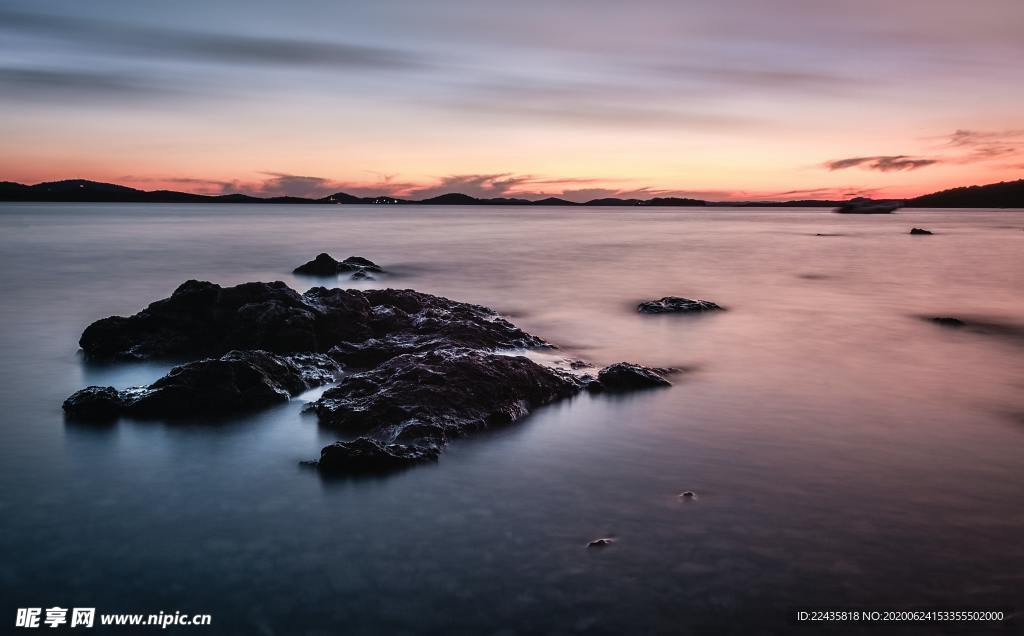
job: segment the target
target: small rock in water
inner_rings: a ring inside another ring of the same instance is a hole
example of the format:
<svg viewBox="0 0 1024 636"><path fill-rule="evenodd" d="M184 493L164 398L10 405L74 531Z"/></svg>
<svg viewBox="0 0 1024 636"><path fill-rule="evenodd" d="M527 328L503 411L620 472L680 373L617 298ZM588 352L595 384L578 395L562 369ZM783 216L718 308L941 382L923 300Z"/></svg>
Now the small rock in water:
<svg viewBox="0 0 1024 636"><path fill-rule="evenodd" d="M657 300L648 301L640 303L637 307L637 311L641 313L653 314L662 313L696 313L710 311L722 310L722 307L713 302L705 300L696 300L679 297L668 296Z"/></svg>
<svg viewBox="0 0 1024 636"><path fill-rule="evenodd" d="M413 446L401 444L385 444L364 436L348 442L337 442L323 448L317 466L324 473L339 475L352 475L389 472L413 466L420 463L437 460L440 452L436 446Z"/></svg>
<svg viewBox="0 0 1024 636"><path fill-rule="evenodd" d="M68 416L76 420L98 422L116 419L123 409L123 401L121 395L116 388L111 386L106 387L90 386L77 392L64 401L63 409Z"/></svg>
<svg viewBox="0 0 1024 636"><path fill-rule="evenodd" d="M913 235L931 235L934 233L929 230L915 227L911 229L910 234Z"/></svg>
<svg viewBox="0 0 1024 636"><path fill-rule="evenodd" d="M695 493L692 491L685 491L680 494L680 497L684 499L691 500L695 498Z"/></svg>
<svg viewBox="0 0 1024 636"><path fill-rule="evenodd" d="M931 317L929 320L939 325L947 327L962 327L967 324L962 320L954 317L941 316L939 317Z"/></svg>
<svg viewBox="0 0 1024 636"><path fill-rule="evenodd" d="M294 269L292 273L320 276L331 276L341 273L354 272L352 273L383 272L382 268L368 259L357 256L351 256L340 262L326 253L320 253L312 260Z"/></svg>
<svg viewBox="0 0 1024 636"><path fill-rule="evenodd" d="M587 546L589 548L597 548L606 547L611 545L615 542L614 538L607 537L605 538L601 538L595 539L589 542Z"/></svg>
<svg viewBox="0 0 1024 636"><path fill-rule="evenodd" d="M613 392L626 391L647 388L672 386L670 382L662 376L672 370L650 368L627 362L619 362L602 369L598 374L596 381L590 383L588 389L594 392L606 391Z"/></svg>

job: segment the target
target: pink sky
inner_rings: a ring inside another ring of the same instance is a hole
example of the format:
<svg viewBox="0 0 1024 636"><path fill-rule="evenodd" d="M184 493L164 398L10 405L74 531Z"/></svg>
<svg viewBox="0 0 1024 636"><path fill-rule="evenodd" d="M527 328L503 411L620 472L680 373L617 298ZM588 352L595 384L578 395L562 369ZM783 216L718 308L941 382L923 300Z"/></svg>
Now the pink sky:
<svg viewBox="0 0 1024 636"><path fill-rule="evenodd" d="M341 8L326 1L295 8L185 2L176 9L109 1L33 3L18 0L0 10L0 50L0 179L27 183L80 177L149 189L317 196L337 191L422 197L454 190L480 196L562 196L579 200L601 196L689 196L723 200L910 196L955 186L1024 177L1024 37L1024 2L992 0L980 6L942 0L891 2L730 2L546 3L527 1L511 6L443 0L429 6L398 0Z"/></svg>

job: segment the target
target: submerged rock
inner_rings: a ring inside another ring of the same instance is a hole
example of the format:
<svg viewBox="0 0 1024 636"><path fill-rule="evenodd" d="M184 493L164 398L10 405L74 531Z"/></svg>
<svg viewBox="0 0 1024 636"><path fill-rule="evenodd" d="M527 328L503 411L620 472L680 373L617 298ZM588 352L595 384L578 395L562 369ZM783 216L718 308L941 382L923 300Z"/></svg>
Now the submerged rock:
<svg viewBox="0 0 1024 636"><path fill-rule="evenodd" d="M119 391L111 387L89 387L75 393L65 401L63 407L68 416L82 420L109 419L121 414L143 417L170 417L203 414L221 414L250 410L288 401L291 396L311 388L331 382L340 372L340 366L327 356L320 354L304 354L285 357L261 351L233 351L219 358L199 360L175 367L167 374L146 387L135 387Z"/></svg>
<svg viewBox="0 0 1024 636"><path fill-rule="evenodd" d="M940 316L936 317L930 317L926 319L941 326L958 328L966 326L966 322L958 318L945 316Z"/></svg>
<svg viewBox="0 0 1024 636"><path fill-rule="evenodd" d="M219 356L231 350L256 349L277 353L324 352L335 346L341 347L335 356L339 361L358 365L375 363L402 352L421 350L441 344L485 348L521 348L545 346L544 342L507 322L490 309L409 290L349 290L315 287L301 295L282 282L245 284L224 288L213 283L191 280L179 286L169 298L155 302L131 317L116 316L95 321L84 331L79 343L87 357L94 359L142 359L180 357Z"/></svg>
<svg viewBox="0 0 1024 636"><path fill-rule="evenodd" d="M934 233L928 230L916 227L911 229L910 235L931 235Z"/></svg>
<svg viewBox="0 0 1024 636"><path fill-rule="evenodd" d="M587 548L600 548L609 546L615 543L615 539L610 537L605 537L592 540L587 544Z"/></svg>
<svg viewBox="0 0 1024 636"><path fill-rule="evenodd" d="M713 302L704 300L695 300L679 297L668 296L657 300L648 301L641 303L637 306L637 311L641 313L653 314L660 313L691 313L720 310L724 310L722 307Z"/></svg>
<svg viewBox="0 0 1024 636"><path fill-rule="evenodd" d="M323 448L317 466L322 471L329 474L350 475L395 471L428 461L436 461L440 451L436 446L412 446L401 444L385 444L366 437L362 437L351 441L334 443Z"/></svg>
<svg viewBox="0 0 1024 636"><path fill-rule="evenodd" d="M320 253L312 260L294 269L292 273L319 276L331 276L343 273L353 273L353 278L357 275L368 276L367 272L382 273L383 269L368 259L357 256L351 256L340 262L326 253Z"/></svg>
<svg viewBox="0 0 1024 636"><path fill-rule="evenodd" d="M627 362L619 362L603 369L598 373L597 380L591 383L588 387L591 391L598 392L603 391L618 392L650 388L671 386L671 383L663 376L674 371L672 369L650 368Z"/></svg>

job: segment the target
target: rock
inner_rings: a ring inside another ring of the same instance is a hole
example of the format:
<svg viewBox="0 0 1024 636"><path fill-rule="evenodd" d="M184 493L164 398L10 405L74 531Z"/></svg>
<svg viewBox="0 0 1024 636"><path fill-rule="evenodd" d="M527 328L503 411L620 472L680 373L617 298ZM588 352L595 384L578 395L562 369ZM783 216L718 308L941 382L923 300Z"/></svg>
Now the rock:
<svg viewBox="0 0 1024 636"><path fill-rule="evenodd" d="M680 497L684 499L691 500L695 498L695 493L691 491L685 491L680 494Z"/></svg>
<svg viewBox="0 0 1024 636"><path fill-rule="evenodd" d="M376 280L375 277L369 274L365 270L360 270L353 273L350 278L353 280L370 280L368 281Z"/></svg>
<svg viewBox="0 0 1024 636"><path fill-rule="evenodd" d="M587 545L588 548L600 548L609 546L615 543L615 539L608 537L591 540Z"/></svg>
<svg viewBox="0 0 1024 636"><path fill-rule="evenodd" d="M319 276L332 276L342 273L352 272L367 275L367 271L379 273L383 272L382 268L368 259L357 256L351 256L342 261L338 261L326 253L320 253L312 260L294 269L292 273Z"/></svg>
<svg viewBox="0 0 1024 636"><path fill-rule="evenodd" d="M452 438L495 425L507 424L528 413L530 409L577 393L583 388L584 379L535 363L526 357L496 354L467 348L450 348L396 356L369 370L344 377L338 385L328 390L311 406L322 425L356 434L368 434L381 441L390 442L401 437L407 441L414 430L432 430L431 438L437 438L436 428Z"/></svg>
<svg viewBox="0 0 1024 636"><path fill-rule="evenodd" d="M199 360L175 367L168 373L147 387L133 387L119 392L112 387L89 387L75 393L65 401L64 408L70 417L83 420L115 417L120 414L146 418L230 413L251 410L287 401L291 396L332 381L340 372L340 366L327 356L320 354L304 354L286 357L259 351L233 351L219 358Z"/></svg>
<svg viewBox="0 0 1024 636"><path fill-rule="evenodd" d="M69 417L83 421L107 421L116 419L123 409L123 403L120 393L112 386L105 387L91 386L75 393L64 401L62 407Z"/></svg>
<svg viewBox="0 0 1024 636"><path fill-rule="evenodd" d="M400 456L427 456L453 438L491 427L508 424L524 416L533 408L576 394L584 386L586 379L540 365L522 356L503 355L465 348L451 348L396 356L370 370L348 376L311 405L321 424L350 434L366 436L386 446L398 441L410 444ZM366 451L365 463L377 456L386 470L394 461L392 455Z"/></svg>
<svg viewBox="0 0 1024 636"><path fill-rule="evenodd" d="M911 229L910 234L913 235L931 235L934 233L929 230L915 227Z"/></svg>
<svg viewBox="0 0 1024 636"><path fill-rule="evenodd" d="M385 444L366 437L361 437L352 441L335 443L323 448L317 466L324 473L339 475L352 475L395 471L428 461L436 461L440 451L436 446L412 446L401 444Z"/></svg>
<svg viewBox="0 0 1024 636"><path fill-rule="evenodd" d="M383 273L384 269L368 259L357 256L350 256L340 263L342 267L341 271L358 271Z"/></svg>
<svg viewBox="0 0 1024 636"><path fill-rule="evenodd" d="M597 380L589 385L588 389L595 392L603 391L620 392L647 388L671 386L671 382L664 378L664 374L671 373L671 369L650 368L627 362L619 362L603 369L598 373Z"/></svg>
<svg viewBox="0 0 1024 636"><path fill-rule="evenodd" d="M641 303L637 306L637 311L641 313L653 314L662 313L695 313L709 311L723 310L723 308L713 302L704 300L693 300L685 298L668 296L658 300L648 301Z"/></svg>
<svg viewBox="0 0 1024 636"><path fill-rule="evenodd" d="M941 326L958 328L966 326L966 322L960 319L953 317L942 316L938 317L931 317L927 319L932 322Z"/></svg>
<svg viewBox="0 0 1024 636"><path fill-rule="evenodd" d="M90 359L140 359L220 356L232 350L257 349L279 354L324 351L339 345L335 358L347 364L373 364L403 352L418 351L442 345L487 348L525 348L547 346L543 341L515 327L487 308L408 290L346 290L315 287L300 295L282 282L250 283L224 288L213 283L190 280L180 286L168 299L157 301L132 317L110 317L94 322L84 331L79 344Z"/></svg>
<svg viewBox="0 0 1024 636"><path fill-rule="evenodd" d="M375 337L364 340L342 342L329 351L329 355L347 365L358 367L372 367L398 355L431 351L441 348L466 347L485 350L502 349L528 349L552 346L542 340L523 331L488 308L478 305L458 302L409 290L384 289L359 291L371 306L370 328Z"/></svg>

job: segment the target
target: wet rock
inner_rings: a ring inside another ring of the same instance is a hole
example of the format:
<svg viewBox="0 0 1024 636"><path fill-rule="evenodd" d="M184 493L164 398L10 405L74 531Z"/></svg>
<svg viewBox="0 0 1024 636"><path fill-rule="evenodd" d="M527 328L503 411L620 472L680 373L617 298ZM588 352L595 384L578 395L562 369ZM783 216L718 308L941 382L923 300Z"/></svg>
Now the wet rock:
<svg viewBox="0 0 1024 636"><path fill-rule="evenodd" d="M606 391L611 392L620 392L647 388L671 386L671 383L663 376L674 371L670 369L650 368L627 362L619 362L602 369L598 374L596 381L590 383L588 389L594 392Z"/></svg>
<svg viewBox="0 0 1024 636"><path fill-rule="evenodd" d="M413 466L420 463L437 460L440 450L435 446L413 446L402 444L385 444L364 436L351 441L337 442L323 448L317 466L324 473L339 475L352 475L389 472Z"/></svg>
<svg viewBox="0 0 1024 636"><path fill-rule="evenodd" d="M452 348L397 356L370 370L346 376L337 386L328 390L311 407L323 425L350 433L367 434L386 443L398 439L410 426L440 429L446 436L455 437L492 426L511 423L533 408L577 393L583 387L584 379L535 363L526 357L496 354L467 348Z"/></svg>
<svg viewBox="0 0 1024 636"><path fill-rule="evenodd" d="M178 287L169 298L155 302L132 317L111 317L94 322L83 333L79 343L87 357L95 359L141 359L167 357L219 356L231 350L258 349L279 353L323 351L340 339L368 336L369 305L358 293L338 289L318 296L300 295L282 282L245 284L224 288L213 283L191 280Z"/></svg>
<svg viewBox="0 0 1024 636"><path fill-rule="evenodd" d="M351 280L370 280L368 281L376 280L376 278L363 270L355 271L351 276Z"/></svg>
<svg viewBox="0 0 1024 636"><path fill-rule="evenodd" d="M326 253L320 253L312 260L294 269L292 273L319 276L331 276L343 273L352 273L365 275L369 272L382 273L383 269L368 259L357 256L351 256L340 262Z"/></svg>
<svg viewBox="0 0 1024 636"><path fill-rule="evenodd" d="M119 392L112 387L89 387L75 393L65 401L64 408L70 417L84 420L114 417L119 414L148 418L231 413L251 410L290 400L291 396L332 381L340 372L340 366L330 358L321 354L304 354L293 356L279 356L261 351L232 351L220 358L199 360L175 367L167 374L146 387L133 387Z"/></svg>
<svg viewBox="0 0 1024 636"><path fill-rule="evenodd" d="M678 495L682 498L686 500L690 500L694 499L696 495L693 491L685 491Z"/></svg>
<svg viewBox="0 0 1024 636"><path fill-rule="evenodd" d="M120 393L112 386L105 387L91 386L75 393L63 402L63 409L69 417L83 421L106 421L116 419L123 409L123 403Z"/></svg>
<svg viewBox="0 0 1024 636"><path fill-rule="evenodd" d="M588 548L600 548L607 547L615 543L615 539L608 537L591 540L587 545Z"/></svg>
<svg viewBox="0 0 1024 636"><path fill-rule="evenodd" d="M931 235L934 233L929 230L915 227L911 229L910 234L913 235Z"/></svg>
<svg viewBox="0 0 1024 636"><path fill-rule="evenodd" d="M466 347L485 350L502 349L524 349L551 347L546 342L525 332L499 316L491 309L478 305L458 302L409 290L384 289L361 291L371 308L370 328L374 336L364 340L341 342L329 351L329 355L347 365L357 367L371 367L399 355L425 352L448 347Z"/></svg>
<svg viewBox="0 0 1024 636"><path fill-rule="evenodd" d="M373 364L403 352L418 351L442 345L487 348L525 348L545 346L543 341L517 328L487 308L408 290L349 290L315 287L300 295L282 282L250 283L224 288L213 283L190 280L180 286L169 298L155 302L131 317L110 317L94 322L84 332L79 343L87 357L94 359L139 359L219 356L231 350L257 349L277 353L322 352L339 345L335 358L347 364Z"/></svg>
<svg viewBox="0 0 1024 636"><path fill-rule="evenodd" d="M540 365L524 357L504 355L464 348L454 348L399 355L370 370L347 376L310 406L322 425L372 439L392 451L385 454L364 445L360 447L360 463L371 463L376 457L382 464L379 470L388 470L397 460L392 456L397 452L402 459L427 457L436 452L450 439L491 427L509 424L527 414L531 409L575 394L581 390L586 379ZM408 442L408 446L397 450L389 446L396 442Z"/></svg>
<svg viewBox="0 0 1024 636"><path fill-rule="evenodd" d="M695 300L679 297L668 296L657 300L648 301L641 303L637 306L637 311L641 313L651 314L664 313L696 313L710 311L722 310L722 307L713 302L704 300Z"/></svg>

